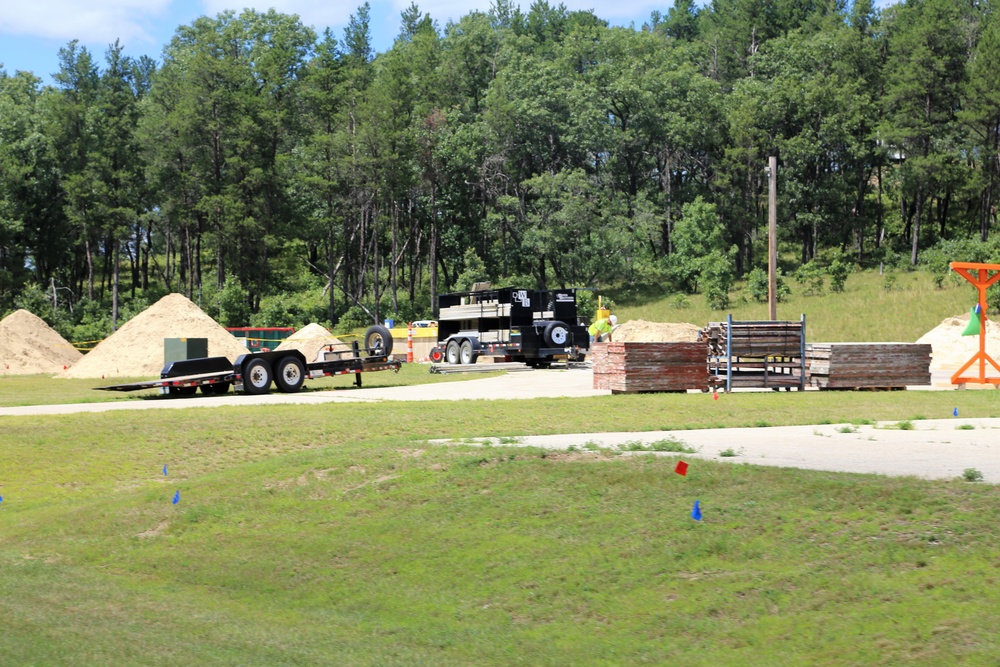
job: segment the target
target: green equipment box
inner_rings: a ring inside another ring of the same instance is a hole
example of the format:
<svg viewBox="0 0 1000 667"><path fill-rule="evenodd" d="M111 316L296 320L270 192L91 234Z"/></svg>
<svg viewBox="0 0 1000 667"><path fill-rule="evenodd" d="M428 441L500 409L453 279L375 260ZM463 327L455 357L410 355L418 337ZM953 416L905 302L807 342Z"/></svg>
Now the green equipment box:
<svg viewBox="0 0 1000 667"><path fill-rule="evenodd" d="M164 338L164 366L175 361L183 361L191 359L199 359L208 357L208 338Z"/></svg>

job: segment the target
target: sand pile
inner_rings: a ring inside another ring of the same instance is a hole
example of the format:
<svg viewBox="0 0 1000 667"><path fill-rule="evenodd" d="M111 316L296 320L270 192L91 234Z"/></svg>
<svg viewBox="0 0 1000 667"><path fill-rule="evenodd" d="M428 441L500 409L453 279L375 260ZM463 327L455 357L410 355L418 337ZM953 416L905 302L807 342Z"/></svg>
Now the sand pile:
<svg viewBox="0 0 1000 667"><path fill-rule="evenodd" d="M688 323L662 323L639 320L630 320L615 328L612 339L616 342L697 342L699 332L702 328Z"/></svg>
<svg viewBox="0 0 1000 667"><path fill-rule="evenodd" d="M287 338L275 349L280 350L296 349L303 353L307 361L311 362L322 360L322 354L327 346L334 346L335 351L346 349L346 344L336 338L325 328L312 322Z"/></svg>
<svg viewBox="0 0 1000 667"><path fill-rule="evenodd" d="M233 361L240 355L249 352L232 335L183 295L174 293L163 298L126 323L116 332L99 344L73 367L57 376L63 378L136 377L158 377L164 364L164 338L208 338L208 356L224 356Z"/></svg>
<svg viewBox="0 0 1000 667"><path fill-rule="evenodd" d="M20 309L9 315L0 322L0 375L19 375L63 372L66 366L71 366L81 359L82 354L40 318L26 310Z"/></svg>
<svg viewBox="0 0 1000 667"><path fill-rule="evenodd" d="M932 344L932 353L931 370L957 371L979 351L980 336L961 336L969 321L969 313L958 316L947 318L939 325L919 338L916 343ZM1000 361L1000 325L992 321L987 321L986 330L986 352L994 359ZM978 365L974 368L974 373L978 375ZM988 375L995 374L987 367Z"/></svg>

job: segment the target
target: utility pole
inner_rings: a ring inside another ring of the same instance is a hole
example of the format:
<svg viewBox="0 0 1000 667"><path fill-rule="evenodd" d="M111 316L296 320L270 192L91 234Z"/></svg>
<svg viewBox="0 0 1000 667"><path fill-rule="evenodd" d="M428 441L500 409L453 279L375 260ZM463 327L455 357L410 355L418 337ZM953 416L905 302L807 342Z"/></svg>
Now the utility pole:
<svg viewBox="0 0 1000 667"><path fill-rule="evenodd" d="M767 173L769 178L769 194L768 271L769 285L768 289L769 305L769 319L773 321L777 320L777 224L777 157L773 155L769 157Z"/></svg>

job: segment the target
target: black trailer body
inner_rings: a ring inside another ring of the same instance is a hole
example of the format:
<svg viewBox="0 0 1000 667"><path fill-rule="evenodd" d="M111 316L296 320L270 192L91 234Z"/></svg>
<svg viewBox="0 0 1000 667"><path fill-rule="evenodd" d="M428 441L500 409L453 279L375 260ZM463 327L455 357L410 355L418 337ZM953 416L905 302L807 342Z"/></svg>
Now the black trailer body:
<svg viewBox="0 0 1000 667"><path fill-rule="evenodd" d="M114 391L133 391L160 387L162 393L174 396L192 395L200 388L204 394L216 395L227 393L231 385L238 392L256 395L270 393L272 382L281 393L295 393L301 389L306 379L355 373L355 386L362 387L361 373L388 370L398 371L402 363L391 360L392 338L388 331L379 325L369 328L365 338L367 356L363 356L357 344L353 345L350 351L330 354L335 358L308 363L303 354L297 350L258 352L241 355L232 363L225 357L213 357L170 362L162 368L160 379L148 381L101 387L95 389Z"/></svg>
<svg viewBox="0 0 1000 667"><path fill-rule="evenodd" d="M589 348L589 335L577 311L576 289L556 290L532 290L513 288L497 288L439 295L438 344L431 354L432 361L444 361L450 364L473 364L480 355L498 356L525 362L533 366L546 365L556 359L577 359Z"/></svg>

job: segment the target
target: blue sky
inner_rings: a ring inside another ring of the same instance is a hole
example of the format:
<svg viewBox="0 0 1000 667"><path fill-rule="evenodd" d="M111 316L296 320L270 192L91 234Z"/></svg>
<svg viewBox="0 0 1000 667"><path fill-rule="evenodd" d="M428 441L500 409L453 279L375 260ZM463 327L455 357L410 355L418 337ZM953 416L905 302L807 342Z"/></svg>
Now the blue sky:
<svg viewBox="0 0 1000 667"><path fill-rule="evenodd" d="M129 56L148 55L157 59L179 25L189 24L201 15L214 16L226 9L241 10L246 6L263 12L272 7L280 12L299 15L305 24L312 26L320 32L329 26L340 39L350 16L364 0L343 0L325 3L307 0L0 0L0 62L9 75L21 70L31 71L48 83L58 68L58 50L75 38L102 62L107 46L119 38ZM615 25L643 25L654 9L666 13L673 0L561 0L569 10L593 10L596 15ZM389 48L399 29L400 14L412 0L371 0L371 26L375 49L380 52ZM489 10L491 0L418 0L417 6L444 27L449 19L457 19L474 9ZM524 0L521 5L526 12L532 0ZM559 0L550 0L550 4L557 5Z"/></svg>

